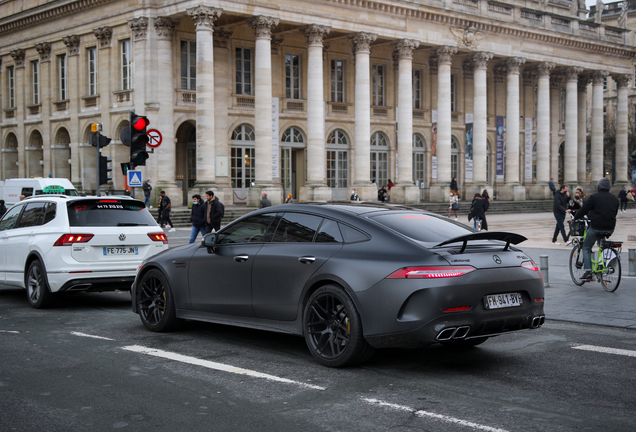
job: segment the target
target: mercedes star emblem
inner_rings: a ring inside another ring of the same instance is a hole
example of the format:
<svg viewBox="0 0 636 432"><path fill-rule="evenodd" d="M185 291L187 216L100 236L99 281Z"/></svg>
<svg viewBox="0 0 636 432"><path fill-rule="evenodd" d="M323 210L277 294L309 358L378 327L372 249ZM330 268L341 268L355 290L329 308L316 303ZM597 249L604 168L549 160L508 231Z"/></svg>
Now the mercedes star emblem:
<svg viewBox="0 0 636 432"><path fill-rule="evenodd" d="M502 261L500 257L496 255L493 255L493 261L494 259L495 263L500 264L502 263Z"/></svg>

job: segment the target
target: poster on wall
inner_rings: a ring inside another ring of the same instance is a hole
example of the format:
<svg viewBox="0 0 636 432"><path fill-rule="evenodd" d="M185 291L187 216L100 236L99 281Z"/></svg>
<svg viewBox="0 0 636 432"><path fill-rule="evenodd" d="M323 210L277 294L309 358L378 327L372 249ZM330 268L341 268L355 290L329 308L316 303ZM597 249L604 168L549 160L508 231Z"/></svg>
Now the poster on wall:
<svg viewBox="0 0 636 432"><path fill-rule="evenodd" d="M465 118L466 137L465 160L465 179L473 179L473 113L466 113Z"/></svg>
<svg viewBox="0 0 636 432"><path fill-rule="evenodd" d="M533 163L532 146L533 118L525 118L525 179L532 179L533 177L532 167Z"/></svg>
<svg viewBox="0 0 636 432"><path fill-rule="evenodd" d="M279 141L279 97L272 97L272 178L280 178L280 164Z"/></svg>
<svg viewBox="0 0 636 432"><path fill-rule="evenodd" d="M437 142L437 111L433 109L432 114L432 153L431 151L432 157L432 178L437 180L437 156L436 152Z"/></svg>
<svg viewBox="0 0 636 432"><path fill-rule="evenodd" d="M496 180L504 179L504 116L496 116L496 123L497 127L496 130Z"/></svg>

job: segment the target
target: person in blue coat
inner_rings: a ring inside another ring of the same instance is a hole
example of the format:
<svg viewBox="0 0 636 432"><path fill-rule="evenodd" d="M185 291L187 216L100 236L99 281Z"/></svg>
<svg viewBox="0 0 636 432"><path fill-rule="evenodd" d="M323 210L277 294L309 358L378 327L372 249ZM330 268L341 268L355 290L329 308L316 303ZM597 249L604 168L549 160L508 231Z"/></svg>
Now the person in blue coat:
<svg viewBox="0 0 636 432"><path fill-rule="evenodd" d="M190 220L192 223L192 228L191 235L189 243L194 243L200 231L202 236L205 236L206 232L205 209L205 204L199 194L195 194L192 198L193 198L193 203L192 207Z"/></svg>

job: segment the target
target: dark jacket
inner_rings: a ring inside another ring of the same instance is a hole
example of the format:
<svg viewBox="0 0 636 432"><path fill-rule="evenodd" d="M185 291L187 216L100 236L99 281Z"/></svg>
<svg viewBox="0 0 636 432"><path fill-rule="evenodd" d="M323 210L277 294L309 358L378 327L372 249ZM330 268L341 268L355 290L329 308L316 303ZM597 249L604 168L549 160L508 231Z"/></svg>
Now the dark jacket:
<svg viewBox="0 0 636 432"><path fill-rule="evenodd" d="M7 210L7 209L6 205L2 204L0 206L0 217L2 217Z"/></svg>
<svg viewBox="0 0 636 432"><path fill-rule="evenodd" d="M574 219L580 219L587 215L591 222L591 225L594 230L605 230L607 231L614 230L616 223L616 216L618 212L619 206L618 198L609 192L609 190L603 190L591 195L576 214Z"/></svg>
<svg viewBox="0 0 636 432"><path fill-rule="evenodd" d="M206 208L205 204L198 203L192 205L191 215L190 220L195 227L200 228L206 226L206 219L205 221L206 215Z"/></svg>
<svg viewBox="0 0 636 432"><path fill-rule="evenodd" d="M152 187L148 182L144 182L142 186L143 191L145 196L149 196L151 192L152 188Z"/></svg>
<svg viewBox="0 0 636 432"><path fill-rule="evenodd" d="M488 211L490 204L490 198L488 194L486 193L487 194L482 194L482 198L484 202L483 201L485 211Z"/></svg>
<svg viewBox="0 0 636 432"><path fill-rule="evenodd" d="M627 196L627 191L624 189L622 189L619 193L619 197L622 202L626 202L628 201Z"/></svg>
<svg viewBox="0 0 636 432"><path fill-rule="evenodd" d="M220 203L219 198L215 196L211 202L206 200L204 212L204 219L207 225L211 226L216 230L220 229L220 226L223 214L223 210ZM209 222L207 221L208 207L212 205L210 216L211 220Z"/></svg>
<svg viewBox="0 0 636 432"><path fill-rule="evenodd" d="M549 183L549 187L553 195L555 195L557 192L556 188L553 182L551 180Z"/></svg>
<svg viewBox="0 0 636 432"><path fill-rule="evenodd" d="M483 198L476 198L472 201L471 205L471 209L469 215L469 222L472 218L477 217L483 220L485 217L485 207Z"/></svg>
<svg viewBox="0 0 636 432"><path fill-rule="evenodd" d="M451 180L450 189L453 190L458 190L458 186L456 181L455 180Z"/></svg>
<svg viewBox="0 0 636 432"><path fill-rule="evenodd" d="M569 198L565 192L558 192L554 194L553 213L563 214L563 216L566 212L569 200Z"/></svg>
<svg viewBox="0 0 636 432"><path fill-rule="evenodd" d="M171 202L170 198L167 195L162 198L160 196L159 203L159 209L163 211L170 211L171 209Z"/></svg>

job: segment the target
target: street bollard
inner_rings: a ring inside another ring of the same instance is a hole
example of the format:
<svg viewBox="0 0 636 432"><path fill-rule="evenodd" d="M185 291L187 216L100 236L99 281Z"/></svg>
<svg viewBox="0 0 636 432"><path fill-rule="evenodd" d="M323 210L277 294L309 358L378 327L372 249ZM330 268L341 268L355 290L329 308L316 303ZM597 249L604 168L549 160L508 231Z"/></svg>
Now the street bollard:
<svg viewBox="0 0 636 432"><path fill-rule="evenodd" d="M628 276L636 276L636 248L629 248L629 261L628 272Z"/></svg>
<svg viewBox="0 0 636 432"><path fill-rule="evenodd" d="M547 255L540 255L540 270L541 274L543 277L544 287L549 287L550 286L549 281L549 271L548 260L549 256Z"/></svg>

